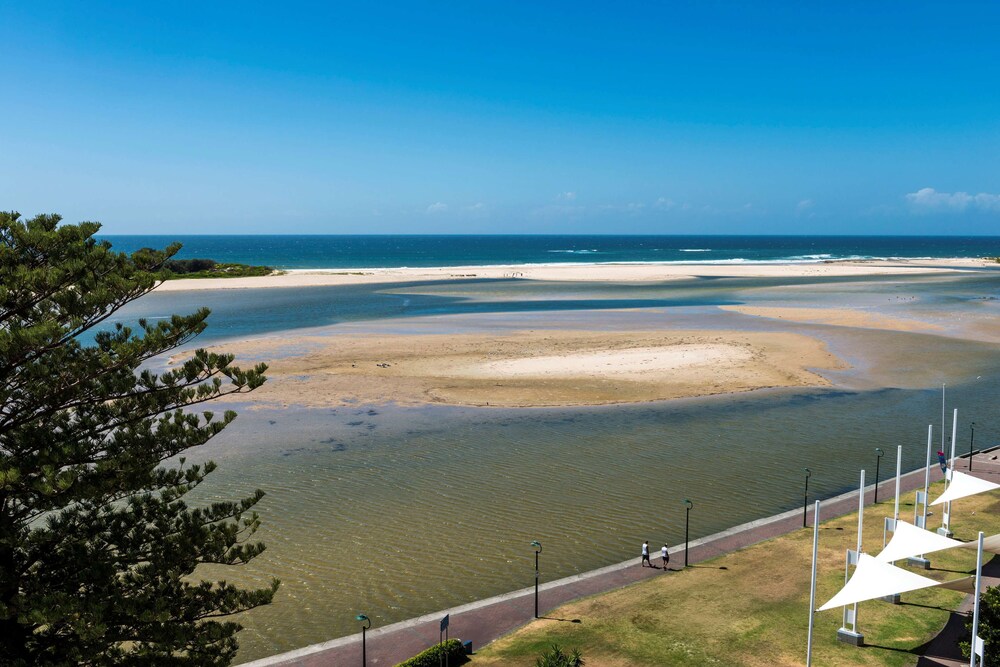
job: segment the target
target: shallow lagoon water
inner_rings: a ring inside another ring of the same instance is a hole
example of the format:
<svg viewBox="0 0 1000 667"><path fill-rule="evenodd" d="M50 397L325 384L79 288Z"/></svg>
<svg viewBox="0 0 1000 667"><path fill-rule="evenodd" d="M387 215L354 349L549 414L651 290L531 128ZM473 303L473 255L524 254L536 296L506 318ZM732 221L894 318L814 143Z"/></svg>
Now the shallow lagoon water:
<svg viewBox="0 0 1000 667"><path fill-rule="evenodd" d="M940 423L940 382L948 381L948 408L960 407L959 452L969 441L968 421L975 419L977 445L999 443L1000 352L995 344L936 336L781 323L780 328L821 336L855 367L833 376L837 389L785 390L637 405L513 410L435 406L353 405L322 410L240 408L241 418L194 457L212 457L221 464L195 500L230 498L260 487L269 493L259 506L267 552L236 576L252 581L284 580L274 604L246 615L239 659L245 661L355 632L354 614L366 613L378 626L531 584L534 538L543 542L542 577L553 579L633 557L642 541L683 541L683 497L693 500L692 538L801 505L803 467L811 467L810 492L824 498L854 487L861 466L873 476L876 445L886 450L881 478L893 471L895 446L903 444L905 471L923 465L927 423ZM699 280L657 285L547 284L507 281L151 295L122 315L127 319L156 312L185 312L202 303L215 309L206 342L297 327L329 326L328 332L396 329L404 331L511 328L538 326L633 328L676 326L778 328L776 322L716 311L718 303L879 306L886 314L943 313L950 317L988 318L1000 285L1000 273L956 278L796 281L792 287L767 280Z"/></svg>

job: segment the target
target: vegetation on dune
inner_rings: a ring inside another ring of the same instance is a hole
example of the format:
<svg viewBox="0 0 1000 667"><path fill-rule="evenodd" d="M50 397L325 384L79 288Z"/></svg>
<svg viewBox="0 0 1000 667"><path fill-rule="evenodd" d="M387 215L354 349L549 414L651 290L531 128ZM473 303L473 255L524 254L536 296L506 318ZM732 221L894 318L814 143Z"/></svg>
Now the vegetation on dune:
<svg viewBox="0 0 1000 667"><path fill-rule="evenodd" d="M276 273L272 267L264 266L256 266L237 263L220 263L210 259L191 259L181 260L169 259L163 263L164 278L169 279L254 277L270 275Z"/></svg>
<svg viewBox="0 0 1000 667"><path fill-rule="evenodd" d="M190 508L184 498L215 469L215 464L189 465L181 455L190 448L207 443L235 418L235 413L188 410L223 395L250 391L264 383L264 364L247 371L232 365L232 356L198 350L175 369L155 374L145 363L190 341L206 327L207 309L154 323L139 320L135 328L121 324L97 330L116 311L157 287L164 265L180 246L125 255L94 239L99 224L60 225L58 215L42 215L26 221L11 212L0 214L0 638L0 664L21 667L47 665L226 665L234 658L240 625L227 617L270 602L279 584L248 591L223 581L201 581L199 565L239 566L258 556L265 547L251 540L260 523L253 509L264 494L260 491L240 500Z"/></svg>

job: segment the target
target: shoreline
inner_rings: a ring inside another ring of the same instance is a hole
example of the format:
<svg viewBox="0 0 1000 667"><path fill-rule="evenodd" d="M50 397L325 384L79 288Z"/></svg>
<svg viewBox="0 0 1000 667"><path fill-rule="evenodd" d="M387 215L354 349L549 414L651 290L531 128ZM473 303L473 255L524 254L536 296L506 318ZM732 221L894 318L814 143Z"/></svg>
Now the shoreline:
<svg viewBox="0 0 1000 667"><path fill-rule="evenodd" d="M440 619L446 615L451 618L454 633L473 642L473 649L481 648L532 622L529 605L534 589L527 587L375 628L367 633L368 651L378 658L394 663L413 655L436 642ZM637 568L634 558L540 584L538 593L546 593L539 609L544 613L575 600L616 590L640 581L660 576L662 572ZM801 529L802 508L795 508L751 520L690 541L688 546L694 565ZM360 658L361 635L354 633L246 662L237 662L242 667L312 667L339 661L352 662ZM852 489L820 501L822 522L856 511L858 490ZM921 466L900 474L900 491L905 494L921 486L925 467ZM864 487L865 507L872 505L876 483ZM936 465L930 465L930 480L932 484L943 478ZM684 549L680 543L668 549L672 557L682 554ZM814 508L810 504L805 517L815 523ZM880 488L890 485L891 477L878 482ZM957 460L964 460L968 455L958 455Z"/></svg>
<svg viewBox="0 0 1000 667"><path fill-rule="evenodd" d="M176 279L161 284L156 290L163 292L223 289L246 289L381 284L386 283L483 279L512 279L577 282L658 282L706 277L727 277L742 278L765 277L867 276L902 275L972 271L1000 267L996 262L979 258L926 259L907 259L835 260L713 263L701 262L676 263L670 262L509 264L505 265L469 265L426 267L316 269L288 269L283 274L259 277L231 278Z"/></svg>

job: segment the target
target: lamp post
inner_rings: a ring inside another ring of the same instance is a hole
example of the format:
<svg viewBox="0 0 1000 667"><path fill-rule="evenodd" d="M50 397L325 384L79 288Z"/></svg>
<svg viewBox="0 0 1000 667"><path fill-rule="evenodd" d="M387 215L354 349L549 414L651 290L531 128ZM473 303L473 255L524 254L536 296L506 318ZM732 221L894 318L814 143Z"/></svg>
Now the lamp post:
<svg viewBox="0 0 1000 667"><path fill-rule="evenodd" d="M542 551L542 546L540 542L536 540L531 542L531 546L535 549L535 580L534 603L534 617L539 619L538 591L539 587L539 555Z"/></svg>
<svg viewBox="0 0 1000 667"><path fill-rule="evenodd" d="M875 482L874 503L877 504L878 500L879 472L880 464L880 458L884 455L884 451L880 448L875 448L876 458L877 456Z"/></svg>
<svg viewBox="0 0 1000 667"><path fill-rule="evenodd" d="M811 475L811 471L807 466L804 470L806 475L805 480L804 496L803 511L803 527L807 527L807 516L808 494L808 489L809 479Z"/></svg>
<svg viewBox="0 0 1000 667"><path fill-rule="evenodd" d="M970 426L971 435L970 436L969 464L969 471L972 471L973 452L974 442L974 432L975 422L973 421Z"/></svg>
<svg viewBox="0 0 1000 667"><path fill-rule="evenodd" d="M685 528L685 545L684 566L688 568L688 553L689 531L689 521L690 511L693 507L693 503L689 499L685 498L684 501L686 509Z"/></svg>
<svg viewBox="0 0 1000 667"><path fill-rule="evenodd" d="M356 620L363 623L362 628L362 667L365 667L366 663L366 630L371 627L371 621L365 614L360 614L356 616Z"/></svg>

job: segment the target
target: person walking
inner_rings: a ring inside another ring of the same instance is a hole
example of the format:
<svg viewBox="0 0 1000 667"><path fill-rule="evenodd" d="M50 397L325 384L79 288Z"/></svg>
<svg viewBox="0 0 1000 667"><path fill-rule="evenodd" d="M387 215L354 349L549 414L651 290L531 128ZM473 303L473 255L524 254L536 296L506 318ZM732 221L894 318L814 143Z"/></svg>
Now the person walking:
<svg viewBox="0 0 1000 667"><path fill-rule="evenodd" d="M669 562L669 557L668 546L665 542L661 550L662 560L662 566L665 571Z"/></svg>
<svg viewBox="0 0 1000 667"><path fill-rule="evenodd" d="M650 561L649 550L649 545L648 541L644 541L642 545L641 562L641 566L649 565L649 567L653 567Z"/></svg>
<svg viewBox="0 0 1000 667"><path fill-rule="evenodd" d="M946 456L944 451L939 450L937 453L942 473L946 473L947 469L947 463Z"/></svg>

